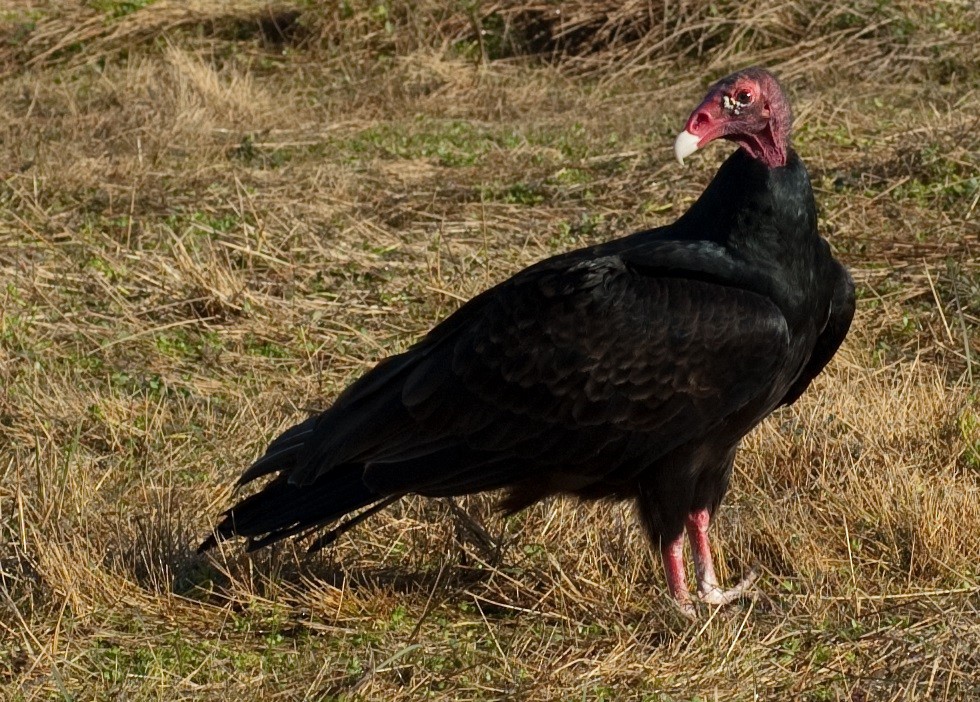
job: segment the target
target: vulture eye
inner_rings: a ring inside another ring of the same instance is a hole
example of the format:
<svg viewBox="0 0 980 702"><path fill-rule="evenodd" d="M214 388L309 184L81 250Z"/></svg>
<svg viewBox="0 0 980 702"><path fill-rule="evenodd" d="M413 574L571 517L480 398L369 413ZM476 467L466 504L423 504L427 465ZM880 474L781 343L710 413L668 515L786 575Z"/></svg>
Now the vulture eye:
<svg viewBox="0 0 980 702"><path fill-rule="evenodd" d="M744 106L749 104L751 102L752 98L751 94L746 90L741 90L736 93L735 99L737 103Z"/></svg>

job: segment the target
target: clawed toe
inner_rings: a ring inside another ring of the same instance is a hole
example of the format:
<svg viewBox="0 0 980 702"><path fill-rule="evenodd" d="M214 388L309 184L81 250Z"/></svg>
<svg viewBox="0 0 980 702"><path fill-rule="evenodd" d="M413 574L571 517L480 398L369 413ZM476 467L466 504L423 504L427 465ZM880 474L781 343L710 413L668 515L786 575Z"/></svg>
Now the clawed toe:
<svg viewBox="0 0 980 702"><path fill-rule="evenodd" d="M697 610L693 602L689 599L682 601L674 600L674 603L678 612L686 619L692 622L697 620L698 617Z"/></svg>
<svg viewBox="0 0 980 702"><path fill-rule="evenodd" d="M739 599L754 597L757 592L754 582L758 577L758 573L754 568L743 580L733 587L727 590L723 590L717 586L705 591L697 593L700 601L708 605L721 606L727 605Z"/></svg>

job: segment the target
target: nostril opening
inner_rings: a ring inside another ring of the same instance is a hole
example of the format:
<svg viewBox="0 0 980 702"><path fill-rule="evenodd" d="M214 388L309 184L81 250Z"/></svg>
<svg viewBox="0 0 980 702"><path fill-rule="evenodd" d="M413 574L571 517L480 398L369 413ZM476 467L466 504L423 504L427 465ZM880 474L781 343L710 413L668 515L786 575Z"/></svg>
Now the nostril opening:
<svg viewBox="0 0 980 702"><path fill-rule="evenodd" d="M695 116L692 122L691 127L692 132L696 133L710 121L710 117L704 112L698 112Z"/></svg>

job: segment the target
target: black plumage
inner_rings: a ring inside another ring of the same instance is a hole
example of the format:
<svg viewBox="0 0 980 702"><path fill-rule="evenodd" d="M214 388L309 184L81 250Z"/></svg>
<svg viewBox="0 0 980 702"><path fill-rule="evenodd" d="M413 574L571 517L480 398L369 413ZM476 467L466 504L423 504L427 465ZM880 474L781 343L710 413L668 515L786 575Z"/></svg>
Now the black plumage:
<svg viewBox="0 0 980 702"><path fill-rule="evenodd" d="M680 543L687 519L700 511L713 514L727 490L735 451L742 437L778 406L794 402L831 358L847 332L854 309L852 282L817 232L814 199L804 164L788 146L788 107L786 145L781 164L743 147L729 157L698 201L676 223L544 260L470 300L405 353L390 357L352 384L329 409L283 433L241 478L243 484L275 472L271 482L230 509L204 547L237 534L249 538L253 547L334 522L345 514L406 493L443 497L505 488L502 507L513 511L559 492L586 498L635 498L652 542L662 546ZM780 90L766 72L751 68L725 80L747 76L763 89ZM685 596L672 581L672 592L686 608Z"/></svg>

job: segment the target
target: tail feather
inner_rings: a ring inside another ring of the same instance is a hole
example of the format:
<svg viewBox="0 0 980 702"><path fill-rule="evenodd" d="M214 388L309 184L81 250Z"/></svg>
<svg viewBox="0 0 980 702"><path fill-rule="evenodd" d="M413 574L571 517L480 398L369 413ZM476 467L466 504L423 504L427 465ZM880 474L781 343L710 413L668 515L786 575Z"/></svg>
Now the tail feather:
<svg viewBox="0 0 980 702"><path fill-rule="evenodd" d="M237 536L247 537L250 541L249 550L253 550L300 532L328 524L357 509L374 504L385 497L367 487L363 480L364 466L353 464L337 467L320 479L306 485L295 485L288 482L288 472L283 472L260 491L242 500L226 512L212 535L201 544L198 551L203 552L215 546L218 542Z"/></svg>
<svg viewBox="0 0 980 702"><path fill-rule="evenodd" d="M289 429L273 441L266 450L265 454L248 468L238 480L238 485L243 485L269 473L280 471L291 473L296 467L307 441L314 432L318 416L313 416Z"/></svg>

